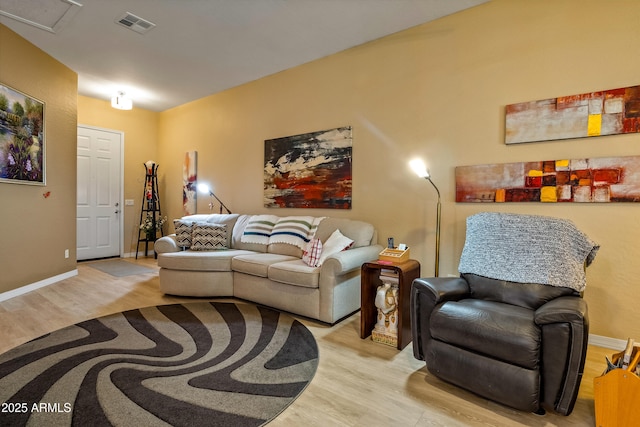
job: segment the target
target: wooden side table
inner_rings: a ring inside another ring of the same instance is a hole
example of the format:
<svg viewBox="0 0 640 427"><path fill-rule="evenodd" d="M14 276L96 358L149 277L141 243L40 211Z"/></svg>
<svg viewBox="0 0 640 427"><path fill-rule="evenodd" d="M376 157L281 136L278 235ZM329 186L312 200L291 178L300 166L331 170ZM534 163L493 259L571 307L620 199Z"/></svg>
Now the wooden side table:
<svg viewBox="0 0 640 427"><path fill-rule="evenodd" d="M360 335L362 339L366 338L371 335L371 331L375 325L377 316L377 309L375 305L375 300L377 289L381 284L380 275L380 270L385 269L392 270L397 272L399 281L398 298L398 336L397 347L400 351L412 341L411 333L410 312L409 308L410 300L410 290L413 280L420 277L420 265L418 261L411 259L403 263L397 264L384 264L377 262L368 262L362 265L361 270L361 324Z"/></svg>

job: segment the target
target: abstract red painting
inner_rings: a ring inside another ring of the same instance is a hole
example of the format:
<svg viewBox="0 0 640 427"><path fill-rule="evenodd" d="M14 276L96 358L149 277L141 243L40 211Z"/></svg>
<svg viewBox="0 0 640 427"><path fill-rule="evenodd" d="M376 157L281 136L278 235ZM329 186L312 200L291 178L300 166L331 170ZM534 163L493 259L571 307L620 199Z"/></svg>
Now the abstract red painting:
<svg viewBox="0 0 640 427"><path fill-rule="evenodd" d="M317 208L350 209L352 198L352 127L339 128L267 140L264 147L264 206L284 208Z"/></svg>

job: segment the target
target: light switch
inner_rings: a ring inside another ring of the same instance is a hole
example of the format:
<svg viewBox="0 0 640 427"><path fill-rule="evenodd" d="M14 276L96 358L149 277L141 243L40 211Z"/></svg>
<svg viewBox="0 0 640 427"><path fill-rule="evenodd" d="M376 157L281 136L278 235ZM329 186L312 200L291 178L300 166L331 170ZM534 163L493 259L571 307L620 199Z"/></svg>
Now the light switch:
<svg viewBox="0 0 640 427"><path fill-rule="evenodd" d="M132 199L125 199L125 205L128 206L134 206L134 200Z"/></svg>

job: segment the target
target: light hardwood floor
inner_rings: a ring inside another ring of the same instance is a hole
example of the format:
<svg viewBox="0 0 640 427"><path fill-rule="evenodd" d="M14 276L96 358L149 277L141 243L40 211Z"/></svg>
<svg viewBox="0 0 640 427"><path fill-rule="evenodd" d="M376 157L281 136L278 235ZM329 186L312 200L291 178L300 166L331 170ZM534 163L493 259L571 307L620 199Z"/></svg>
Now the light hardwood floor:
<svg viewBox="0 0 640 427"><path fill-rule="evenodd" d="M319 345L320 361L317 373L310 385L294 403L272 422L270 426L521 426L595 426L593 394L593 379L602 373L605 363L605 355L612 354L613 350L590 346L583 380L574 412L568 417L551 414L541 416L520 412L486 400L441 381L427 372L424 362L414 359L411 344L402 351L359 337L360 314L356 313L333 327L306 319L300 319L313 333ZM189 301L194 299L164 296L160 293L157 272L117 278L80 263L77 276L0 303L0 353L51 331L88 319L139 307ZM157 270L156 262L152 257L136 260L126 260Z"/></svg>

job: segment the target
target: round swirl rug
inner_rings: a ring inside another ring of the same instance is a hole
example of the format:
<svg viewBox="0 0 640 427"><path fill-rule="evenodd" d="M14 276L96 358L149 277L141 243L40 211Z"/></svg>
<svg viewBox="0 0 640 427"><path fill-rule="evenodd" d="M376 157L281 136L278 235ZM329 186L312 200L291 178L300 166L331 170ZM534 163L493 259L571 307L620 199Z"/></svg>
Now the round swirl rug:
<svg viewBox="0 0 640 427"><path fill-rule="evenodd" d="M103 425L244 426L263 425L275 417L297 398L314 376L318 362L318 349L315 339L306 327L291 317L273 310L246 304L198 302L150 307L123 312L79 323L31 341L0 355L0 425L58 425L99 426Z"/></svg>

